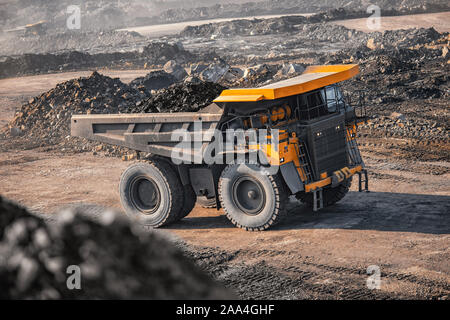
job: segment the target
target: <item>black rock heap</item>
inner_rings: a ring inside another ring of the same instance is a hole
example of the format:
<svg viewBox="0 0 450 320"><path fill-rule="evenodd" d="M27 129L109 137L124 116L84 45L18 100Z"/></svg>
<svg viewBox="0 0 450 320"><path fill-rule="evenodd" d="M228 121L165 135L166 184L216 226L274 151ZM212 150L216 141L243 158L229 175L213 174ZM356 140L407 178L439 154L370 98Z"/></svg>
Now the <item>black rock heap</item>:
<svg viewBox="0 0 450 320"><path fill-rule="evenodd" d="M0 197L0 288L0 299L218 299L233 298L232 293L215 283L199 269L173 244L152 232L145 232L139 227L135 226L123 217L111 212L103 212L100 219L94 220L79 210L70 210L60 213L56 221L49 223L8 201ZM76 268L81 272L77 288Z"/></svg>

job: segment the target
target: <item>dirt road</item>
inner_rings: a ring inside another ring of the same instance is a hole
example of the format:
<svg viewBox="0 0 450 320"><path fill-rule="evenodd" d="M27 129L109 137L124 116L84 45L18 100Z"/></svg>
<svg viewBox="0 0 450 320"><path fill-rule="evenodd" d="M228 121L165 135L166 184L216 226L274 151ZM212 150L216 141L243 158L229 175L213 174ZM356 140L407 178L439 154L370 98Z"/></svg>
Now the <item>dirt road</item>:
<svg viewBox="0 0 450 320"><path fill-rule="evenodd" d="M438 175L416 174L400 169L389 169L379 165L378 159L365 154L372 176L370 193L351 192L338 206L315 213L293 200L290 206L290 217L276 228L267 232L251 233L234 228L221 211L196 207L192 214L180 222L164 229L186 241L191 248L191 255L207 270L226 284L233 287L244 298L340 298L344 299L363 298L448 298L450 293L450 254L449 250L450 236L450 191L449 174ZM96 204L120 209L117 190L120 174L130 163L117 159L87 154L61 155L32 151L6 152L0 155L0 193L25 205L36 211L50 213L59 208L76 204ZM366 286L366 268L371 265L380 266L382 283L380 290L369 290ZM407 162L396 165L402 168L420 166L424 164ZM394 166L394 162L386 162L389 166ZM439 166L448 164L433 164Z"/></svg>
<svg viewBox="0 0 450 320"><path fill-rule="evenodd" d="M223 18L192 21L174 23L158 25L143 26L139 27L135 27L120 29L119 31L137 32L142 35L154 38L157 38L165 36L175 35L181 32L185 27L190 26L197 26L206 24L223 22L227 21L238 20L268 19L284 16L307 16L314 15L311 13L293 13L291 14L263 15L264 16L253 16L238 18Z"/></svg>
<svg viewBox="0 0 450 320"><path fill-rule="evenodd" d="M426 28L433 27L440 32L450 32L450 12L443 12L441 13L431 13L389 17L381 17L381 27L378 31L392 30L424 27ZM257 16L238 18L229 18L205 20L183 22L170 24L136 27L121 29L123 31L132 31L137 32L143 35L158 38L158 37L174 35L180 33L186 26L197 26L205 24L244 19L248 20L257 19L266 19L275 18L283 16L298 15L309 16L313 14L292 13L294 14L269 15L263 16ZM332 23L342 25L348 28L360 30L366 32L373 32L367 26L367 18L357 19L340 20Z"/></svg>
<svg viewBox="0 0 450 320"><path fill-rule="evenodd" d="M188 253L206 270L226 285L232 287L242 298L263 299L386 299L398 298L413 299L449 299L450 295L450 163L412 160L397 156L391 149L362 140L362 150L370 175L370 193L357 193L354 188L340 204L316 214L294 200L290 203L290 215L284 222L268 232L251 233L234 228L221 211L197 207L186 219L162 230L183 239L188 245ZM0 194L27 206L34 211L50 214L61 207L84 204L93 204L121 209L117 189L121 173L131 163L91 153L74 154L49 152L42 148L31 150L12 150L0 153ZM31 81L2 80L0 87L0 119L9 120L20 105L20 101L50 88L56 80L50 75L47 82L30 77ZM381 288L372 290L367 287L367 268L374 265L381 269ZM10 99L9 107L5 108L5 99ZM62 74L57 77L75 77Z"/></svg>
<svg viewBox="0 0 450 320"><path fill-rule="evenodd" d="M415 28L428 28L433 27L439 32L450 32L450 12L443 12L439 13L420 14L401 16L381 17L381 25L379 30L371 30L367 25L367 18L342 20L333 22L335 24L342 25L350 29L354 29L366 32L378 31L381 32L388 30L393 30Z"/></svg>

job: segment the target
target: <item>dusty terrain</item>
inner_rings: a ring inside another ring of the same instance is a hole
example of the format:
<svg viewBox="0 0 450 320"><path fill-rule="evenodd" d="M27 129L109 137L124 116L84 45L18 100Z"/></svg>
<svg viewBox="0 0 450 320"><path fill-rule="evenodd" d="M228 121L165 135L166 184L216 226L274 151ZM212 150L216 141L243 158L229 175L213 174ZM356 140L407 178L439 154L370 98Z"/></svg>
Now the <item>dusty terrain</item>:
<svg viewBox="0 0 450 320"><path fill-rule="evenodd" d="M393 30L413 28L427 28L432 27L441 32L450 32L450 12L442 12L438 13L434 13L411 15L399 17L381 17L381 25L379 31ZM361 19L355 19L341 20L332 23L344 26L348 28L366 32L371 32L367 25L367 21L366 17Z"/></svg>
<svg viewBox="0 0 450 320"><path fill-rule="evenodd" d="M156 37L175 35L182 31L182 30L188 26L197 26L205 24L222 22L236 20L237 18L221 18L215 19L193 21L181 22L167 24L157 25L143 26L120 29L118 30L120 31L138 32L140 34L151 38ZM248 20L259 19L267 19L279 17L283 16L296 15L309 16L313 14L307 13L304 14L300 13L292 13L290 14L274 15L254 16L239 18L240 19Z"/></svg>
<svg viewBox="0 0 450 320"><path fill-rule="evenodd" d="M450 210L450 189L448 163L398 162L374 156L369 152L363 152L371 174L370 193L351 192L338 206L314 213L292 199L289 217L275 229L259 233L250 233L233 227L220 210L197 208L183 221L164 229L182 238L193 249L191 255L208 271L221 281L235 289L242 298L288 298L355 299L372 298L383 299L402 298L411 299L448 298L450 291L449 262L450 220L447 215ZM0 193L38 212L50 213L61 207L85 204L96 204L120 209L117 190L120 174L130 163L116 159L88 154L62 155L33 151L4 152L0 156ZM366 286L366 267L378 264L382 273L381 290L369 290ZM419 169L430 166L447 169L447 173L439 175L421 173Z"/></svg>
<svg viewBox="0 0 450 320"><path fill-rule="evenodd" d="M377 138L376 144L368 138L361 141L363 154L370 173L370 193L358 193L354 190L339 204L315 214L292 199L289 217L275 229L259 233L250 233L232 227L221 211L196 207L192 213L182 221L164 230L174 234L188 243L189 254L206 270L225 284L233 288L242 298L309 299L390 299L395 298L416 299L448 299L450 292L450 253L448 248L450 241L450 184L449 163L445 161L426 162L404 159L386 143ZM84 204L93 204L120 209L117 188L121 172L131 163L104 156L100 153L95 156L90 153L72 154L47 152L42 148L31 150L11 150L0 154L0 194L27 206L34 211L49 214L61 207ZM13 109L20 106L20 99L27 99L58 81L74 75L59 74L56 81L52 76L41 78L30 77L13 80L3 80L2 99L13 99L9 109L1 108L0 119L11 118ZM374 264L381 268L381 290L368 290L366 268ZM113 73L126 81L132 75L126 73Z"/></svg>
<svg viewBox="0 0 450 320"><path fill-rule="evenodd" d="M415 28L423 28L432 27L441 32L450 32L450 12L441 12L439 13L427 13L414 15L381 17L381 28L377 30L381 32L387 30L393 30ZM222 19L217 19L193 21L182 22L160 25L143 26L120 29L120 31L134 31L144 36L153 37L158 37L175 35L182 31L186 26L197 26L205 24L236 20L238 18L224 18ZM367 18L361 18L359 19L354 19L340 20L332 23L342 25L350 29L354 29L366 32L372 32L367 26ZM245 20L260 19L267 19L290 15L295 16L311 16L311 13L290 13L292 14L256 16L239 18Z"/></svg>

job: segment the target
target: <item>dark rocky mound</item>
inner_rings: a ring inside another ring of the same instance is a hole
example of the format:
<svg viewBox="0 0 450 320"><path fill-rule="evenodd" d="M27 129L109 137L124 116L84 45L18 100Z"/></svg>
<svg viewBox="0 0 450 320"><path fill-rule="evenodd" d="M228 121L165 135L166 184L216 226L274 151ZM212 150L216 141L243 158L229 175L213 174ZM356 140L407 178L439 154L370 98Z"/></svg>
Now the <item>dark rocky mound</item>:
<svg viewBox="0 0 450 320"><path fill-rule="evenodd" d="M175 84L165 89L160 90L150 98L138 106L129 109L128 112L133 113L146 113L169 112L197 112L198 110L207 106L226 88L219 84L208 82L200 82L196 83L192 82L184 82Z"/></svg>
<svg viewBox="0 0 450 320"><path fill-rule="evenodd" d="M195 55L183 49L182 44L171 44L164 42L154 42L147 45L143 50L142 55L152 63L150 64L158 64L165 63L170 60L175 60L181 62L185 62L192 61L197 59Z"/></svg>
<svg viewBox="0 0 450 320"><path fill-rule="evenodd" d="M447 62L445 51L445 46L439 45L439 41L433 40L429 45L407 48L402 47L398 48L388 47L371 50L365 46L344 50L332 55L321 57L320 64L359 63L361 70L361 77L348 81L345 85L353 89L363 89L370 103L388 103L422 99L447 98L449 93L449 74L450 66ZM440 35L445 37L448 35Z"/></svg>
<svg viewBox="0 0 450 320"><path fill-rule="evenodd" d="M207 37L214 35L217 37L226 37L239 35L243 36L276 34L298 32L299 30L299 25L317 24L323 27L323 22L347 18L346 19L363 17L367 16L367 12L357 11L352 11L341 9L330 10L309 16L287 16L265 19L239 19L215 23L204 24L197 26L186 26L179 35L186 37Z"/></svg>
<svg viewBox="0 0 450 320"><path fill-rule="evenodd" d="M357 98L359 91L363 91L367 108L367 113L371 119L371 123L361 126L363 137L389 137L412 139L418 143L446 143L450 137L448 126L448 120L442 116L448 108L450 64L447 63L448 57L446 46L439 41L433 42L428 45L411 48L394 48L390 47L371 50L365 46L341 51L333 55L325 56L319 61L324 64L357 63L361 69L361 74L357 77L342 83L343 90ZM433 154L433 159L448 159L448 153L445 148L439 147L439 151ZM419 152L413 156L421 160L429 156L418 148ZM358 99L354 99L353 104L358 105Z"/></svg>
<svg viewBox="0 0 450 320"><path fill-rule="evenodd" d="M76 210L61 212L56 221L49 226L41 219L0 197L0 288L0 299L218 299L233 298L232 294L218 285L202 272L173 245L153 232L143 232L124 218L112 212L104 212L98 222ZM81 273L81 290L68 290L67 280L74 272L67 272L68 266L79 266Z"/></svg>
<svg viewBox="0 0 450 320"><path fill-rule="evenodd" d="M116 52L131 51L137 43L143 45L147 39L138 33L134 32L107 30L99 31L92 31L85 29L77 30L77 32L68 32L67 28L49 30L47 26L47 32L37 36L29 33L22 34L4 33L2 40L3 45L0 49L0 56L15 56L28 53L42 54L49 53L57 53L77 51L89 53L93 54L101 52Z"/></svg>
<svg viewBox="0 0 450 320"><path fill-rule="evenodd" d="M150 91L153 90L157 90L168 87L173 84L177 82L177 79L172 75L164 71L161 70L157 71L153 71L142 77L137 78L130 83L130 86L140 89L141 91L146 90Z"/></svg>
<svg viewBox="0 0 450 320"><path fill-rule="evenodd" d="M46 53L36 54L25 54L13 57L8 57L0 62L0 78L10 77L31 74L36 74L61 71L85 70L89 68L116 67L119 68L124 67L126 63L133 65L142 65L145 58L136 52L118 52L108 53L90 54L85 52L73 51L55 54Z"/></svg>
<svg viewBox="0 0 450 320"><path fill-rule="evenodd" d="M195 55L183 49L181 45L163 42L152 42L145 46L142 52L136 51L118 52L96 53L91 54L86 52L72 51L55 54L48 53L28 54L19 55L14 57L7 57L0 62L0 78L12 77L20 75L46 73L60 71L85 70L89 68L101 68L105 67L124 68L141 68L145 66L163 65L169 60L175 60L181 63L192 62L211 59L215 56L211 53L206 53L202 55Z"/></svg>
<svg viewBox="0 0 450 320"><path fill-rule="evenodd" d="M376 32L377 36L376 40L382 42L384 46L401 47L408 47L425 44L439 39L448 34L449 33L440 33L431 27L432 28L420 28L401 30L388 30L381 33L377 33Z"/></svg>
<svg viewBox="0 0 450 320"><path fill-rule="evenodd" d="M55 88L32 99L27 104L23 105L21 109L10 123L9 128L16 128L8 134L13 135L23 135L45 145L58 143L70 134L70 119L73 114L95 114L118 113L125 111L130 106L134 105L147 95L123 83L118 79L113 79L95 72L87 78L80 78L68 81L58 84Z"/></svg>
<svg viewBox="0 0 450 320"><path fill-rule="evenodd" d="M168 88L159 90L149 98L150 94L149 90L145 87L146 79L151 82L161 76L164 81L171 80L171 75L161 75L161 72L156 72L141 79L136 80L133 84L142 83L136 87L125 84L118 79L113 79L95 72L90 77L71 80L58 84L55 88L32 99L17 112L15 117L1 133L3 137L2 150L17 149L17 148L56 147L62 151L92 151L104 150L110 155L121 155L128 150L113 146L102 146L98 143L70 136L70 126L71 116L77 114L151 113L166 112L194 112L210 104L225 88L218 84L200 81L176 83ZM162 86L162 81L157 83Z"/></svg>

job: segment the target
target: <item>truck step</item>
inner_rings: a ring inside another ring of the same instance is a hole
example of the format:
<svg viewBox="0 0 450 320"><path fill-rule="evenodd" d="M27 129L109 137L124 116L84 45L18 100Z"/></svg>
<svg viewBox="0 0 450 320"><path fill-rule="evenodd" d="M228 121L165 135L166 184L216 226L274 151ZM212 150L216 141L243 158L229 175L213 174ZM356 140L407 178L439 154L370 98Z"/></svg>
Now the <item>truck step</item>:
<svg viewBox="0 0 450 320"><path fill-rule="evenodd" d="M368 174L366 169L364 169L360 172L358 172L359 183L358 186L359 192L369 192L368 187ZM363 182L364 184L364 189L363 186Z"/></svg>
<svg viewBox="0 0 450 320"><path fill-rule="evenodd" d="M316 212L324 207L323 204L323 190L324 189L320 188L313 191L313 211Z"/></svg>

